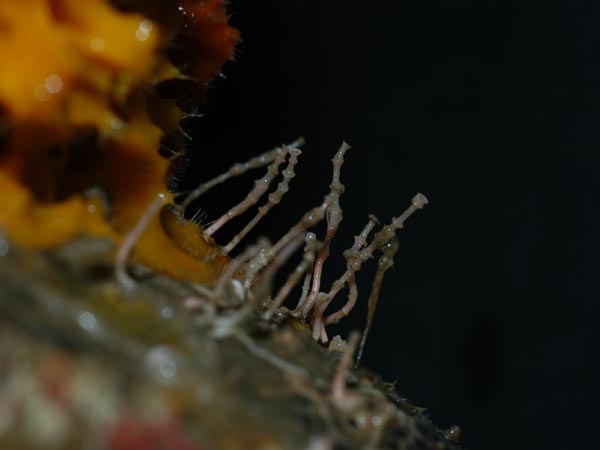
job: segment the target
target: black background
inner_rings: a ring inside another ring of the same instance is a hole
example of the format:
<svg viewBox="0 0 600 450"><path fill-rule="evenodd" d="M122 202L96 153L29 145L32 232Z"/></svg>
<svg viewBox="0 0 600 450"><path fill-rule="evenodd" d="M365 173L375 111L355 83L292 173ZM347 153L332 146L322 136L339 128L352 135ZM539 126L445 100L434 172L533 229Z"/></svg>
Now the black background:
<svg viewBox="0 0 600 450"><path fill-rule="evenodd" d="M206 180L230 165L302 134L308 140L289 194L258 231L275 240L309 208L320 202L330 180L330 160L343 138L352 145L341 177L347 188L342 200L345 216L326 269L325 286L345 268L341 253L373 212L384 221L404 210L417 190L427 194L431 204L411 220L399 234L401 244L394 270L388 273L364 360L365 365L397 384L398 392L427 409L437 426L461 425L467 449L595 449L594 427L596 412L592 395L597 353L599 226L596 196L598 189L600 101L600 10L563 6L526 7L518 2L446 2L445 7L425 2L370 0L239 0L231 3L232 23L241 30L243 40L222 78L213 83L203 117L189 126L195 146L188 183ZM200 202L210 221L242 198L260 172L221 188L218 195ZM360 304L336 333L363 326L374 262L359 275ZM239 221L216 237L223 240L245 222Z"/></svg>

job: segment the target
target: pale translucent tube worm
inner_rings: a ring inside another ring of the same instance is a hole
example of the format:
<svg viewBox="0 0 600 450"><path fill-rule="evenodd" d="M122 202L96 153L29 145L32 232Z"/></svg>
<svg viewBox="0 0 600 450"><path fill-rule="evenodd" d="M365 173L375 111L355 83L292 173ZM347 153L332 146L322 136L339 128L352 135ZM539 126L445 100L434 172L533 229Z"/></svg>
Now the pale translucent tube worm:
<svg viewBox="0 0 600 450"><path fill-rule="evenodd" d="M308 296L312 279L312 270L307 270L303 284L302 288L302 292L297 305L295 309L296 311L300 310L300 309L305 302Z"/></svg>
<svg viewBox="0 0 600 450"><path fill-rule="evenodd" d="M348 315L355 305L358 295L358 290L356 282L356 278L353 274L348 280L349 291L347 303L338 311L327 316L323 321L325 325L339 322L344 317ZM344 253L347 263L347 267L350 267L350 259L358 257L358 253L367 243L368 236L374 227L380 223L374 215L369 215L369 221L360 234L356 236L352 248L345 252Z"/></svg>
<svg viewBox="0 0 600 450"><path fill-rule="evenodd" d="M249 262L246 266L246 275L244 285L247 289L250 287L257 274L272 261L279 252L299 235L308 229L314 226L324 218L325 212L331 203L330 195L327 195L322 204L305 213L301 219L281 238L270 248L261 250L258 255Z"/></svg>
<svg viewBox="0 0 600 450"><path fill-rule="evenodd" d="M273 247L273 252L276 253L280 250L298 235L304 231L316 225L324 218L326 210L331 204L331 198L327 195L326 197L321 205L316 207L304 214L300 221L289 230Z"/></svg>
<svg viewBox="0 0 600 450"><path fill-rule="evenodd" d="M136 287L136 283L130 276L127 271L127 264L130 256L137 243L151 221L158 213L165 203L164 195L160 194L152 200L137 222L132 230L128 232L118 248L115 258L115 275L118 282L127 290L132 290Z"/></svg>
<svg viewBox="0 0 600 450"><path fill-rule="evenodd" d="M362 335L356 361L356 366L358 366L362 357L367 337L372 325L379 298L380 291L384 276L386 271L393 266L394 257L398 250L399 244L397 237L395 235L384 247L382 250L382 254L378 262L378 266L368 301L368 309L366 325Z"/></svg>
<svg viewBox="0 0 600 450"><path fill-rule="evenodd" d="M263 303L267 298L272 288L272 285L276 274L289 259L301 246L303 241L305 240L305 235L299 235L280 251L269 265L265 269L258 284L254 290L255 295L259 308L264 307Z"/></svg>
<svg viewBox="0 0 600 450"><path fill-rule="evenodd" d="M331 314L324 319L321 319L324 325L336 324L343 318L347 316L351 311L355 305L358 297L358 289L356 281L356 276L352 275L348 280L348 287L349 289L348 298L345 305L339 310Z"/></svg>
<svg viewBox="0 0 600 450"><path fill-rule="evenodd" d="M216 186L223 183L229 179L243 174L250 170L261 167L271 163L275 158L282 151L281 147L277 147L262 154L252 158L243 163L237 163L230 167L227 171L208 181L202 184L195 189L188 192L180 192L174 195L182 195L186 194L185 198L178 208L181 213L195 200ZM305 144L304 138L300 137L287 146L297 148Z"/></svg>
<svg viewBox="0 0 600 450"><path fill-rule="evenodd" d="M360 234L355 237L353 245L350 250L351 256L355 257L358 255L358 251L364 247L367 243L367 239L374 227L380 225L380 223L376 216L370 213L368 223L363 229Z"/></svg>
<svg viewBox="0 0 600 450"><path fill-rule="evenodd" d="M251 353L255 356L265 361L286 373L299 377L304 380L309 379L309 372L304 367L298 366L286 360L265 348L260 346L244 332L237 332L232 336L236 339Z"/></svg>
<svg viewBox="0 0 600 450"><path fill-rule="evenodd" d="M325 216L327 210L331 205L334 199L334 196L330 190L324 198L321 204L305 213L297 223L289 229L287 233L282 237L270 248L262 250L257 256L247 264L246 270L245 287L249 288L257 274L272 261L275 256L287 245L299 235L308 229L319 223Z"/></svg>
<svg viewBox="0 0 600 450"><path fill-rule="evenodd" d="M359 337L357 332L353 331L350 335L347 345L343 352L335 372L331 388L331 401L336 405L342 404L346 393L346 378L352 364L352 359L358 343Z"/></svg>
<svg viewBox="0 0 600 450"><path fill-rule="evenodd" d="M222 273L216 283L211 296L213 300L217 300L224 297L225 289L226 285L233 280L237 271L241 269L241 267L264 248L269 246L269 241L262 239L264 240L259 241L257 245L247 247L243 253L239 255L231 261Z"/></svg>
<svg viewBox="0 0 600 450"><path fill-rule="evenodd" d="M307 317L316 302L320 289L321 279L324 262L328 258L330 245L336 233L343 216L343 212L340 203L340 198L344 191L344 186L340 180L340 176L341 168L344 162L344 156L346 152L351 147L344 141L332 160L333 168L333 175L330 187L331 204L326 213L327 228L325 237L322 248L317 257L313 271L311 291L307 299L303 304L301 310L294 311L294 315L303 319Z"/></svg>
<svg viewBox="0 0 600 450"><path fill-rule="evenodd" d="M295 175L294 169L298 161L298 157L301 153L300 149L290 148L284 145L283 149L289 152L290 155L287 166L282 172L283 176L283 180L279 183L276 190L268 196L268 202L260 208L254 218L235 236L232 239L223 249L225 253L230 253L235 247L257 224L263 217L265 217L271 208L280 203L281 200L285 193L289 191L289 185L290 181Z"/></svg>
<svg viewBox="0 0 600 450"><path fill-rule="evenodd" d="M279 166L284 162L288 152L288 148L284 147L276 155L273 162L268 166L267 171L264 176L256 180L254 187L241 202L233 207L219 218L209 227L203 232L203 237L207 240L225 224L232 219L242 214L252 206L256 204L260 198L269 188L273 180L279 173Z"/></svg>
<svg viewBox="0 0 600 450"><path fill-rule="evenodd" d="M264 315L268 320L281 306L292 290L297 284L302 276L306 272L312 269L315 257L315 251L316 235L310 231L305 237L306 246L305 247L302 261L298 264L293 272L289 275L287 280L281 287L273 300L269 305Z"/></svg>

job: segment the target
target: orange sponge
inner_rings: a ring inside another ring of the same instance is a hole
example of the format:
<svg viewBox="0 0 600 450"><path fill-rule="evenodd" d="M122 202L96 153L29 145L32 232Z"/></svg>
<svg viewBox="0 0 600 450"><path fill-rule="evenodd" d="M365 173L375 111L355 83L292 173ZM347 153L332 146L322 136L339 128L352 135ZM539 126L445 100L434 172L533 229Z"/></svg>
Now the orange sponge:
<svg viewBox="0 0 600 450"><path fill-rule="evenodd" d="M0 123L0 229L18 245L40 248L54 247L82 234L106 237L118 243L133 226L149 202L161 193L170 199L165 186L165 176L170 163L157 154L163 134L172 132L183 115L172 102L158 98L153 86L162 81L183 76L180 67L186 67L185 76L204 86L230 56L238 39L238 32L228 26L222 0L169 2L161 1L131 2L126 9L115 9L108 0L23 0L18 2L0 2ZM210 283L228 259L218 251L213 261L203 262L204 256L215 252L214 245L198 239L194 257L173 244L156 218L138 243L135 257L139 262L176 277ZM185 35L189 46L198 51L186 53L189 60L172 62L169 57L169 44L180 35ZM154 105L152 120L147 112L149 103Z"/></svg>

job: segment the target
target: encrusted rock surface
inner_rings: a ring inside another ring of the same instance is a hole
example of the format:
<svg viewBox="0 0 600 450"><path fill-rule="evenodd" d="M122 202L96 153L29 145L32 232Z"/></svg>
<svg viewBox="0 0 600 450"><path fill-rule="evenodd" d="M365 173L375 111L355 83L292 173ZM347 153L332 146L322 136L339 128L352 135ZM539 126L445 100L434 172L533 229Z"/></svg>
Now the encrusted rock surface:
<svg viewBox="0 0 600 450"><path fill-rule="evenodd" d="M415 408L399 397L390 387L364 370L348 372L343 396L335 398L331 388L341 353L320 346L300 322L265 322L245 307L216 312L207 302L192 312L183 300L197 295L190 285L134 267L139 285L125 296L113 278L113 243L84 237L52 252L25 251L0 238L0 269L0 448L8 450L34 449L189 450L305 449L310 450L365 449L461 449L460 445L450 441Z"/></svg>

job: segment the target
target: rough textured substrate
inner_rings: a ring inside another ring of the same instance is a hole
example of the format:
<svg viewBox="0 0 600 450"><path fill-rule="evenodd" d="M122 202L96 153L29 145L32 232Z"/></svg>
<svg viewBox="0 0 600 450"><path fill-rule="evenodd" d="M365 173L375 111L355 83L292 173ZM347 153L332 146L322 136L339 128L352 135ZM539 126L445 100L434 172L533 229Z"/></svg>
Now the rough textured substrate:
<svg viewBox="0 0 600 450"><path fill-rule="evenodd" d="M331 402L331 386L340 353L325 349L314 342L298 323L270 324L235 310L212 317L206 312L190 313L182 308L182 300L193 293L187 285L137 269L140 287L125 299L113 279L111 243L83 238L49 254L16 249L0 239L0 360L0 449L15 449L207 450L294 449L310 450L367 449L438 450L462 448L448 440L415 408L400 399L391 388L364 371L348 375L348 389L342 402Z"/></svg>

